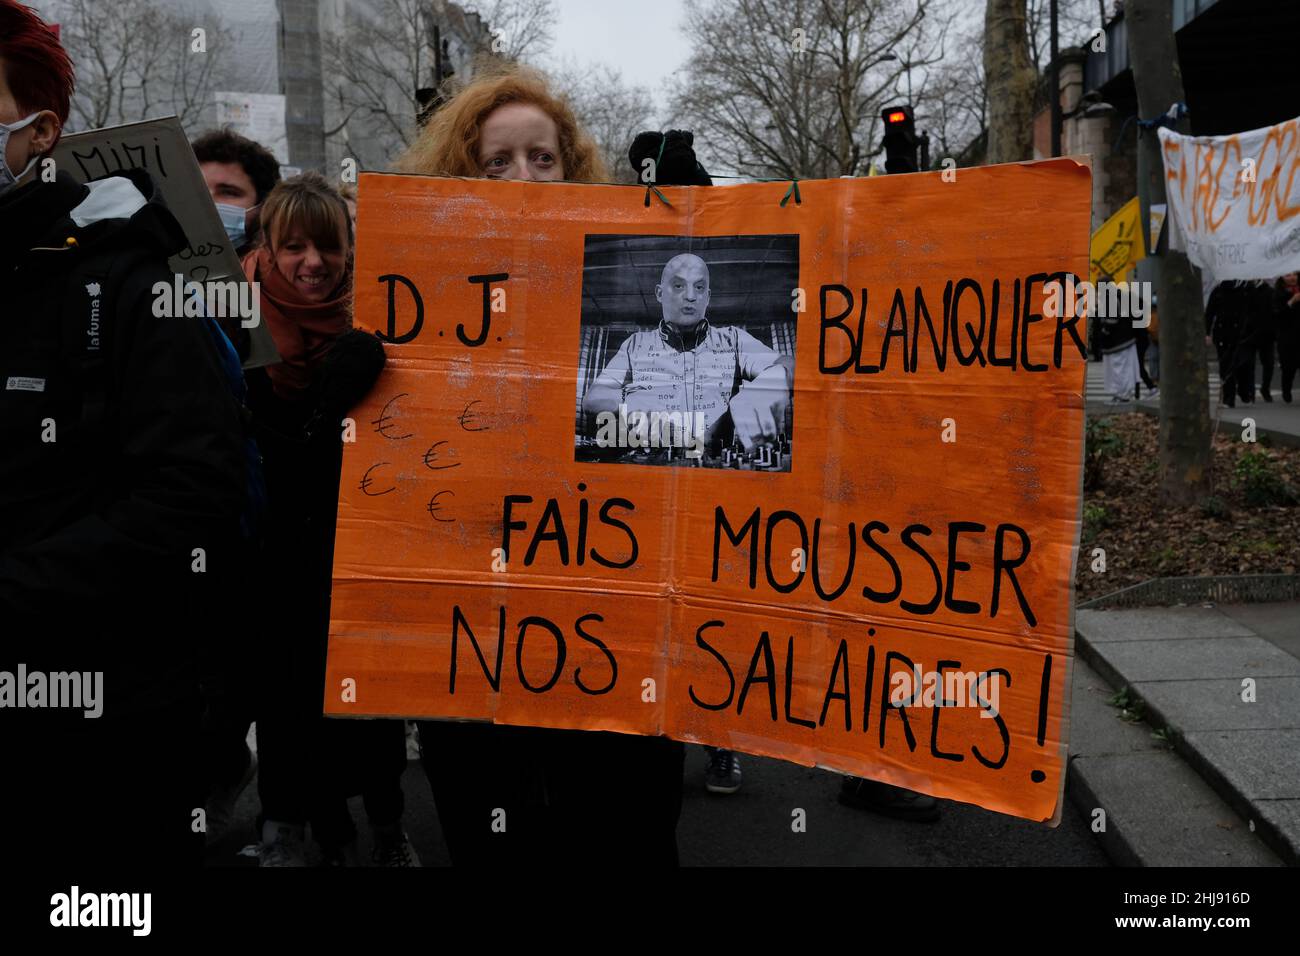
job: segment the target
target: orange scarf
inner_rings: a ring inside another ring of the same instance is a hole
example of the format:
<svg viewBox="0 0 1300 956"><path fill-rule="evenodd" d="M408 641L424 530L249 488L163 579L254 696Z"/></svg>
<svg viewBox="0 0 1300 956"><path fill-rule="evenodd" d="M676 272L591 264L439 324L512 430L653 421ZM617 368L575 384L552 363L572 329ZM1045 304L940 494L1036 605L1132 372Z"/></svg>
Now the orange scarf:
<svg viewBox="0 0 1300 956"><path fill-rule="evenodd" d="M269 248L262 247L249 253L242 262L247 279L260 283L260 305L262 318L266 322L281 360L278 364L266 367L276 395L287 400L299 400L311 384L318 367L335 340L349 330L352 324L352 276L350 268L334 292L334 297L319 303L307 302L288 279L277 269Z"/></svg>

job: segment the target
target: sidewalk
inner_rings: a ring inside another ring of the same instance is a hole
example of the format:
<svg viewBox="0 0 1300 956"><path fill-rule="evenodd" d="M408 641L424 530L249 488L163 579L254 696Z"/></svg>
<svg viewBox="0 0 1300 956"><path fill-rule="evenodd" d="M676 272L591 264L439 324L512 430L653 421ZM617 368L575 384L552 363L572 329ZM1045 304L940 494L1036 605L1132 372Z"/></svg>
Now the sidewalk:
<svg viewBox="0 0 1300 956"><path fill-rule="evenodd" d="M1247 828L1288 865L1300 865L1300 602L1278 604L1078 611L1076 625L1078 659L1117 690L1125 688L1144 705L1144 718L1152 727L1165 729L1175 751L1187 763L1180 767L1123 757L1111 748L1108 761L1080 759L1081 788L1104 802L1099 789L1126 803L1131 831L1119 841L1141 864L1217 863L1267 864L1272 861L1246 840L1221 849L1203 822L1210 817L1224 817L1226 808L1205 802L1204 783L1245 820ZM1076 708L1084 706L1073 735L1085 757L1096 736L1076 679ZM1168 781L1178 781L1189 801L1169 805ZM1187 774L1189 764L1204 781L1200 790ZM1127 763L1129 794L1118 785ZM1212 828L1234 830L1232 821L1218 820ZM1161 779L1145 776L1148 769L1165 774Z"/></svg>
<svg viewBox="0 0 1300 956"><path fill-rule="evenodd" d="M1275 370L1272 392L1273 402L1265 402L1258 395L1253 405L1243 405L1239 400L1234 408L1219 406L1220 382L1216 363L1211 362L1209 369L1209 405L1211 420L1219 419L1218 430L1240 436L1245 418L1254 419L1257 437L1269 436L1278 445L1300 446L1300 382L1291 405L1281 401L1279 373ZM1143 387L1143 399L1112 404L1110 394L1105 390L1102 363L1089 362L1087 367L1086 396L1086 410L1093 414L1139 411L1154 416L1159 415L1159 397L1148 398Z"/></svg>

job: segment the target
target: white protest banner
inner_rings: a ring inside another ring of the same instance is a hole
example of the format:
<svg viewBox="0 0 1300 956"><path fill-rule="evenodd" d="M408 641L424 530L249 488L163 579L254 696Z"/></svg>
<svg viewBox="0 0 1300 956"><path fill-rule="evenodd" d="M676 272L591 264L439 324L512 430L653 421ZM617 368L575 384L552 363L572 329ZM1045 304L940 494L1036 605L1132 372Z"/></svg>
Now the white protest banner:
<svg viewBox="0 0 1300 956"><path fill-rule="evenodd" d="M1168 204L1190 261L1218 280L1270 279L1300 268L1300 118L1268 127L1224 136L1191 137L1163 128L1159 130L1167 182Z"/></svg>
<svg viewBox="0 0 1300 956"><path fill-rule="evenodd" d="M260 94L224 91L214 93L218 126L235 132L262 145L271 152L282 166L289 163L286 123L286 96L279 94Z"/></svg>
<svg viewBox="0 0 1300 956"><path fill-rule="evenodd" d="M181 282L245 282L244 272L211 198L191 146L177 117L169 117L63 136L53 154L56 167L83 182L107 177L128 169L143 169L151 175L167 207L179 222L190 244L169 261ZM274 364L280 360L268 329L260 322L248 328L251 349L243 367L252 368Z"/></svg>

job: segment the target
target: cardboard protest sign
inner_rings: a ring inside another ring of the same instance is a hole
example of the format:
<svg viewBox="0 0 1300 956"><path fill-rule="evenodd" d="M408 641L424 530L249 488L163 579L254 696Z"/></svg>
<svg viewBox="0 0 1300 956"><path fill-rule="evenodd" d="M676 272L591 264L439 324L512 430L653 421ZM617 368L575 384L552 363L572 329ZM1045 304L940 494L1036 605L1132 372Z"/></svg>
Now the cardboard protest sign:
<svg viewBox="0 0 1300 956"><path fill-rule="evenodd" d="M1103 281L1114 282L1125 282L1134 266L1145 257L1146 252L1140 224L1141 214L1139 199L1134 197L1113 214L1092 236L1090 251L1090 269L1089 280L1094 286Z"/></svg>
<svg viewBox="0 0 1300 956"><path fill-rule="evenodd" d="M799 199L781 203L789 184L661 189L670 206L636 188L362 175L355 320L388 342L389 366L345 430L324 712L339 716L415 716L665 735L862 775L1041 821L1055 818L1064 781L1084 409L1084 322L1077 314L1045 319L1044 285L1088 272L1090 173L1074 161L963 169L954 183L935 174L799 183Z"/></svg>
<svg viewBox="0 0 1300 956"><path fill-rule="evenodd" d="M167 206L185 231L191 245L170 260L171 269L185 282L245 282L242 267L218 215L182 126L174 116L126 125L65 135L53 153L56 167L82 181L106 177L126 169L145 169L151 174ZM256 368L280 361L268 328L260 322L249 328L250 352L244 368Z"/></svg>
<svg viewBox="0 0 1300 956"><path fill-rule="evenodd" d="M1185 250L1190 261L1217 280L1272 279L1300 268L1300 117L1265 128L1223 136L1188 137L1163 127L1159 131L1165 170L1169 209L1180 235L1170 243Z"/></svg>

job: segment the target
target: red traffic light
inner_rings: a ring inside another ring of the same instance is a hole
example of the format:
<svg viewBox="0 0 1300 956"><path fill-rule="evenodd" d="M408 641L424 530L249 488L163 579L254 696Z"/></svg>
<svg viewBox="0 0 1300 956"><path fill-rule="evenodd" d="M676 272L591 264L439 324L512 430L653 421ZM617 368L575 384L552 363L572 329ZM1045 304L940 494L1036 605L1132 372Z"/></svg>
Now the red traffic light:
<svg viewBox="0 0 1300 956"><path fill-rule="evenodd" d="M886 122L890 124L902 123L907 121L908 117L906 112L902 110L894 110L896 111L891 111L886 114Z"/></svg>

